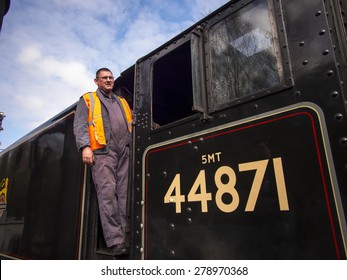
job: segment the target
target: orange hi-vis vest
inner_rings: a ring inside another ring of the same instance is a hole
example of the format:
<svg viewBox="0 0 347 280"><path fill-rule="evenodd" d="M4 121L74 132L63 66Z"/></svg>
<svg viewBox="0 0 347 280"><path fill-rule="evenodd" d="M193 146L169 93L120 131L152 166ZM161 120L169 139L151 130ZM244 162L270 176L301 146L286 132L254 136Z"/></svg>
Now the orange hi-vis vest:
<svg viewBox="0 0 347 280"><path fill-rule="evenodd" d="M93 151L98 149L105 148L106 144L106 138L104 130L102 114L101 109L101 103L99 98L95 92L89 92L85 94L84 93L83 97L89 110L88 119L88 127L90 138L90 146ZM131 133L132 131L132 113L130 108L126 100L122 97L118 96L122 108L123 114L127 122L128 128Z"/></svg>

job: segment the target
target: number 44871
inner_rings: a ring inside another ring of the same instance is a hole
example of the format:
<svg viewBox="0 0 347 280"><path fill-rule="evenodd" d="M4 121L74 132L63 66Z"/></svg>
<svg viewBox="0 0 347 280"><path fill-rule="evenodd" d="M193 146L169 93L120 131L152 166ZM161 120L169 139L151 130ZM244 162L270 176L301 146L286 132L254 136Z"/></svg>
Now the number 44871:
<svg viewBox="0 0 347 280"><path fill-rule="evenodd" d="M222 211L228 213L235 211L239 205L239 195L235 187L237 181L235 172L230 166L221 166L215 171L214 180L217 190L215 197L215 201L218 208ZM239 172L255 170L255 174L246 205L245 212L254 211L257 200L268 164L269 159L244 163L238 165ZM206 177L205 170L200 170L198 175L187 196L188 202L200 202L202 212L208 212L208 201L212 201L212 193L207 192L206 183ZM275 177L277 191L280 211L288 211L289 207L282 163L282 158L272 158ZM180 173L177 173L174 178L164 197L164 203L175 203L176 209L176 213L181 213L181 204L186 201L185 195L181 194L181 184ZM223 195L228 195L231 197L231 201L227 203L222 200ZM223 176L227 176L227 180L222 180Z"/></svg>

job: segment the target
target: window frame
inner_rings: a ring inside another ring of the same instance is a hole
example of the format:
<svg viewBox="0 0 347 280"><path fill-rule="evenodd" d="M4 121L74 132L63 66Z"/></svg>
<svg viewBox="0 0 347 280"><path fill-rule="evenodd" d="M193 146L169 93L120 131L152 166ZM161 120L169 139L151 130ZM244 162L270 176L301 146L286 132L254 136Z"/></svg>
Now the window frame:
<svg viewBox="0 0 347 280"><path fill-rule="evenodd" d="M265 96L275 92L281 91L285 88L292 87L293 83L290 73L290 66L286 63L288 54L286 48L286 39L284 33L279 31L284 29L284 24L282 20L283 18L280 6L282 4L274 5L273 0L266 0L268 6L269 16L273 37L273 46L275 49L276 57L280 59L276 62L280 64L280 77L279 82L268 88L259 91L253 92L241 97L219 104L213 104L212 97L212 85L211 81L213 78L212 68L211 47L209 40L211 28L223 21L228 17L243 11L241 10L250 5L255 6L261 2L261 0L250 0L245 3L239 2L220 13L209 21L204 28L204 61L206 72L206 85L207 113L210 114L222 110L229 107L233 107ZM281 42L282 44L285 47L281 47Z"/></svg>
<svg viewBox="0 0 347 280"><path fill-rule="evenodd" d="M192 107L191 109L192 113L188 116L163 124L158 126L155 119L154 114L155 107L154 102L155 98L154 97L155 78L154 76L155 68L155 64L160 60L166 56L169 55L179 48L186 44L190 44L190 55L192 60L192 38L191 34L187 34L179 39L174 41L169 45L157 52L155 56L151 57L150 74L150 86L151 108L151 123L152 121L151 130L154 131L159 131L168 127L171 127L176 125L182 123L198 118L195 108L194 103L194 98L195 94L193 85L192 86ZM193 84L195 79L192 69L192 64L190 69L191 73L192 83Z"/></svg>

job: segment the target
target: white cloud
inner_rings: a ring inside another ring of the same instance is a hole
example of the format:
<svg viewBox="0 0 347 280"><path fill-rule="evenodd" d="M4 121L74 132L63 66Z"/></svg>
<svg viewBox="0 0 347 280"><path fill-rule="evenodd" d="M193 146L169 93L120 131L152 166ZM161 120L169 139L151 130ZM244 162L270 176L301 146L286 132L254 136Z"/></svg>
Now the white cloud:
<svg viewBox="0 0 347 280"><path fill-rule="evenodd" d="M87 70L85 65L80 62L71 60L66 61L56 58L47 56L46 58L40 51L38 47L32 46L28 46L23 48L19 55L19 62L24 64L43 79L46 78L58 78L61 83L65 83L73 88L79 88L84 85L88 84L90 81L90 76Z"/></svg>
<svg viewBox="0 0 347 280"><path fill-rule="evenodd" d="M31 108L29 109L33 112L37 112L43 108L44 103L42 99L42 98L35 96L26 96L23 94L18 94L20 95L15 95L15 100L19 107L26 108Z"/></svg>
<svg viewBox="0 0 347 280"><path fill-rule="evenodd" d="M38 48L32 45L33 46L24 47L19 55L19 61L23 63L29 64L34 62L40 59L41 57L41 53Z"/></svg>

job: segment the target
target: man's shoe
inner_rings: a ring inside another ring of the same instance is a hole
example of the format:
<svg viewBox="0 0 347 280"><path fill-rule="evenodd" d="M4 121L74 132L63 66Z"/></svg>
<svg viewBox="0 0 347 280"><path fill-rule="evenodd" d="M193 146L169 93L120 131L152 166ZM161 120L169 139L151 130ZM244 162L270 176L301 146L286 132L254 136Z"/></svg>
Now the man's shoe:
<svg viewBox="0 0 347 280"><path fill-rule="evenodd" d="M113 247L112 252L112 253L114 256L127 255L128 253L128 248L127 248L125 243L119 243L121 244L117 244Z"/></svg>

